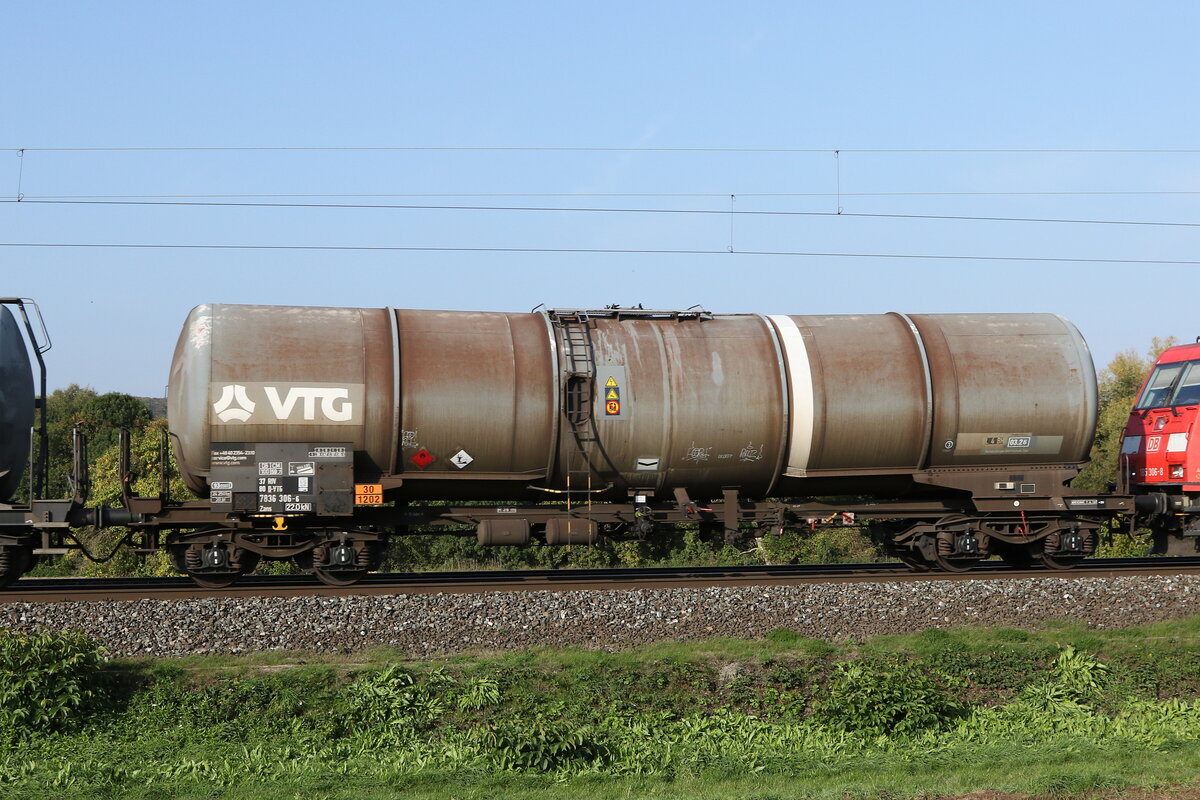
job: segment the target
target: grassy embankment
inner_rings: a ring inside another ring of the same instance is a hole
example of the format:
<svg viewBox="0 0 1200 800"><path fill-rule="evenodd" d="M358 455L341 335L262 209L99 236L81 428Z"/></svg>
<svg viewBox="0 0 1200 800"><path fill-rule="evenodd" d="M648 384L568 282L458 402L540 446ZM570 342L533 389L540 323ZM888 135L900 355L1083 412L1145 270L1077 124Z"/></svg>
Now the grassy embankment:
<svg viewBox="0 0 1200 800"><path fill-rule="evenodd" d="M977 629L880 638L839 647L779 630L765 641L716 640L695 644L664 644L620 653L550 650L413 663L394 651L343 657L309 657L293 654L102 662L88 642L55 636L0 635L0 797L368 798L481 797L825 797L962 793L982 789L1066 793L1094 789L1196 782L1200 776L1200 618L1112 633L1061 626L1034 632Z"/></svg>

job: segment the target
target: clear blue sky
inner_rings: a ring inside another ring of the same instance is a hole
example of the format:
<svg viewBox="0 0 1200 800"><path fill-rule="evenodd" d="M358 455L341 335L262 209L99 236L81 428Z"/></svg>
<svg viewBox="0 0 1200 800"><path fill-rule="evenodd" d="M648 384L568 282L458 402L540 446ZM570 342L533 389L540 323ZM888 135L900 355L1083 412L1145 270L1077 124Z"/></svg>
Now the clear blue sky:
<svg viewBox="0 0 1200 800"><path fill-rule="evenodd" d="M713 254L127 249L0 247L0 292L37 298L54 337L50 383L161 396L175 339L189 307L214 302L511 310L614 303L772 313L1051 311L1077 322L1101 367L1120 349L1145 349L1153 336L1200 334L1192 298L1200 293L1200 270L1195 266L731 255L729 215L382 209L36 204L47 196L272 195L243 202L487 205L718 210L759 211L835 212L839 161L842 216L736 216L734 250L1200 261L1200 228L857 217L869 213L1199 222L1200 194L1044 194L1058 192L1200 192L1200 153L842 153L834 149L1199 149L1196 38L1200 15L1194 3L514 3L10 3L1 30L0 145L0 167L0 200L27 199L0 203L0 243L204 244L719 251ZM55 151L36 148L288 147L796 148L818 153L602 151ZM480 194L542 194L546 197L471 197Z"/></svg>

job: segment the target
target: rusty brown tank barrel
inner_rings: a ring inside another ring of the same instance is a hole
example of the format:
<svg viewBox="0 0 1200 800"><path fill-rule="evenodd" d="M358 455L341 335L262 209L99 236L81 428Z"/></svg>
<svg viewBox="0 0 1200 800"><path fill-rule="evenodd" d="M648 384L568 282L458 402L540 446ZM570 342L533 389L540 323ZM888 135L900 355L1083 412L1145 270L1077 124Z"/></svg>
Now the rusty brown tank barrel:
<svg viewBox="0 0 1200 800"><path fill-rule="evenodd" d="M524 484L545 478L554 430L555 392L548 327L541 315L519 314L227 305L201 305L191 311L175 350L167 400L176 455L189 488L205 493L213 442L350 442L354 448L356 473L367 476L406 474L423 481L435 476Z"/></svg>
<svg viewBox="0 0 1200 800"><path fill-rule="evenodd" d="M560 437L555 483L564 486L580 447L587 449L587 435L597 438L590 459L598 478L620 487L668 490L676 486L699 490L739 487L748 496L765 496L779 474L787 436L787 401L782 354L765 318L755 315L716 315L706 318L633 316L591 317L584 323L561 322L555 326L559 353L567 349L571 326L586 324L594 352L596 396L583 444L566 423ZM569 380L569 359L559 358L560 384Z"/></svg>
<svg viewBox="0 0 1200 800"><path fill-rule="evenodd" d="M179 463L190 488L205 493L213 442L326 442L352 445L359 479L400 478L407 498L554 499L554 492L608 490L611 497L644 490L662 497L681 487L699 497L735 488L745 498L842 486L827 479L885 482L933 467L1079 463L1086 459L1096 423L1096 384L1091 358L1079 332L1063 318L1045 314L771 316L616 309L522 313L204 305L191 311L177 346L170 379L169 412Z"/></svg>
<svg viewBox="0 0 1200 800"><path fill-rule="evenodd" d="M1092 359L1080 332L1062 317L1048 314L931 314L910 316L894 314L863 316L771 316L787 358L792 385L792 428L785 476L806 478L878 474L900 474L930 467L967 467L1005 464L1078 463L1088 459L1097 417L1097 387Z"/></svg>

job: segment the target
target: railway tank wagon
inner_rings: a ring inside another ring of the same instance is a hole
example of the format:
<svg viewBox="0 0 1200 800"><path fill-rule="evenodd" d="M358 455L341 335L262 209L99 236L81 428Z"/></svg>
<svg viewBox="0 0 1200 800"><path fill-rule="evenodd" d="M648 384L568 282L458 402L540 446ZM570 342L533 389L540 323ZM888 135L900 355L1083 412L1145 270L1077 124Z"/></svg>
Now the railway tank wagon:
<svg viewBox="0 0 1200 800"><path fill-rule="evenodd" d="M218 529L176 534L169 542L177 563L195 577L237 574L260 556L297 558L325 579L353 579L372 566L385 532L431 516L413 505L425 500L482 501L474 510L442 514L453 522L473 524L485 544L522 544L536 533L552 545L594 541L598 533L642 533L655 523L718 517L728 531L743 523L786 524L797 513L767 497L802 499L852 492L876 507L882 537L898 555L913 565L964 568L994 549L1018 561L1038 554L1065 566L1094 548L1094 526L1064 486L1086 460L1096 422L1096 382L1091 357L1077 329L1059 316L1039 314L773 316L613 308L515 313L217 305L193 308L177 343L168 389L174 449L185 480L226 523Z"/></svg>

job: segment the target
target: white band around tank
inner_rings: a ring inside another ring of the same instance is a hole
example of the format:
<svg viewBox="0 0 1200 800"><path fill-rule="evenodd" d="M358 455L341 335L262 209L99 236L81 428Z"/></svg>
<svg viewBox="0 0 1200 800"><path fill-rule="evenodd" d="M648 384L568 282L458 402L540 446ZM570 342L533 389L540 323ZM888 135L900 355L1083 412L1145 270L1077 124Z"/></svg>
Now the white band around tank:
<svg viewBox="0 0 1200 800"><path fill-rule="evenodd" d="M808 468L814 432L814 389L807 348L800 330L792 318L785 315L768 315L769 319L778 331L789 378L791 406L789 417L791 426L786 474L803 477Z"/></svg>

